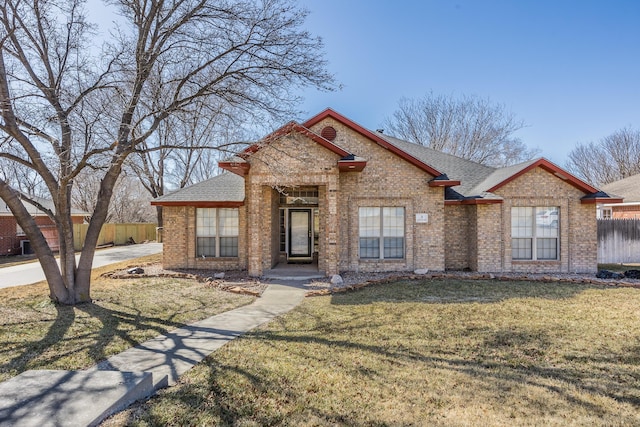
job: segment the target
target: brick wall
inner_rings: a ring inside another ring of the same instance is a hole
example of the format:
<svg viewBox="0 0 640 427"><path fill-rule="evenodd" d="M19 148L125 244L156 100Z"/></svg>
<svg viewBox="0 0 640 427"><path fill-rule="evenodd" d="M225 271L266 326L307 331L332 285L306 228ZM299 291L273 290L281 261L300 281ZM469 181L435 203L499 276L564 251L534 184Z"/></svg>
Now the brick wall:
<svg viewBox="0 0 640 427"><path fill-rule="evenodd" d="M0 216L0 255L17 255L23 253L20 245L21 240L28 240L25 234L17 235L17 222L13 216ZM36 223L39 227L51 249L55 251L59 250L59 239L55 225L46 215L39 215L34 218ZM71 221L75 224L82 224L83 220L83 216L74 216Z"/></svg>
<svg viewBox="0 0 640 427"><path fill-rule="evenodd" d="M636 219L640 218L640 206L634 205L630 205L626 206L612 206L612 218L617 219Z"/></svg>
<svg viewBox="0 0 640 427"><path fill-rule="evenodd" d="M597 228L595 204L580 204L584 193L552 174L540 168L536 168L510 182L495 192L505 199L502 208L503 235L504 247L502 251L503 271L528 272L595 272L597 268ZM558 261L516 261L511 259L511 208L515 206L558 206L560 210L560 256Z"/></svg>
<svg viewBox="0 0 640 427"><path fill-rule="evenodd" d="M164 206L163 211L163 267L168 268L192 268L226 270L242 270L247 268L246 233L246 207L239 207L239 256L226 258L202 258L196 257L196 208L192 206Z"/></svg>
<svg viewBox="0 0 640 427"><path fill-rule="evenodd" d="M451 270L461 270L470 268L469 257L470 259L469 248L469 238L471 231L470 221L471 213L470 215L471 206L457 205L448 205L444 207L445 229L445 268Z"/></svg>
<svg viewBox="0 0 640 427"><path fill-rule="evenodd" d="M428 181L433 177L361 135L352 131L347 127L329 117L310 129L318 134L326 126L335 127L337 134L334 143L349 152L366 159L367 165L362 172L344 172L339 174L338 210L339 230L339 271L405 271L420 268L427 268L431 270L444 270L444 197L442 188L428 186ZM359 255L359 233L358 220L360 207L386 207L405 207L405 258L401 260L360 260ZM428 213L429 221L425 224L415 222L415 213Z"/></svg>
<svg viewBox="0 0 640 427"><path fill-rule="evenodd" d="M366 159L368 164L362 172L340 172L336 166L340 156L295 131L263 147L249 158L251 168L245 180L245 206L240 209L240 256L236 259L195 259L195 208L165 208L165 261L168 265L210 268L247 268L250 274L258 276L279 261L278 187L316 186L318 190L318 208L320 223L318 264L319 270L329 275L344 271L405 271L421 268L436 270L467 268L480 271L544 271L579 272L594 271L597 245L595 205L581 205L583 193L547 171L537 168L517 178L495 192L505 200L500 204L460 205L444 206L443 187L429 187L430 175L331 118L327 118L310 129L319 134L325 126L333 126L338 133L334 143L349 152ZM560 259L556 261L511 261L511 208L515 206L560 206ZM359 207L403 207L405 211L405 257L397 260L365 260L359 258ZM428 223L415 223L416 213L427 213Z"/></svg>

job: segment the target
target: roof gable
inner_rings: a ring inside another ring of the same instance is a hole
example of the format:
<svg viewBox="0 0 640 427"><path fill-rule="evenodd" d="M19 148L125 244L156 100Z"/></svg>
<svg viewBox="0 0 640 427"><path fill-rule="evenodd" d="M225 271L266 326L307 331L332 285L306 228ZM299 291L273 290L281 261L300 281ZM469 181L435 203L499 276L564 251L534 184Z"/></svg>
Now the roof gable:
<svg viewBox="0 0 640 427"><path fill-rule="evenodd" d="M258 142L245 149L240 155L242 157L257 152L264 146L292 132L297 132L309 138L320 145L343 157L347 156L351 154L335 144L310 130L304 126L292 121L284 126L268 135Z"/></svg>
<svg viewBox="0 0 640 427"><path fill-rule="evenodd" d="M327 118L331 118L354 131L371 140L382 147L392 152L402 158L402 159L435 177L446 175L435 168L410 154L383 138L379 133L373 132L363 127L342 115L331 109L328 108L302 124L305 128L309 128Z"/></svg>
<svg viewBox="0 0 640 427"><path fill-rule="evenodd" d="M596 193L600 191L566 171L544 158L540 158L509 167L498 169L497 172L503 175L496 183L491 182L489 187L484 191L492 192L498 189L522 175L537 167L539 167L580 190L588 194Z"/></svg>

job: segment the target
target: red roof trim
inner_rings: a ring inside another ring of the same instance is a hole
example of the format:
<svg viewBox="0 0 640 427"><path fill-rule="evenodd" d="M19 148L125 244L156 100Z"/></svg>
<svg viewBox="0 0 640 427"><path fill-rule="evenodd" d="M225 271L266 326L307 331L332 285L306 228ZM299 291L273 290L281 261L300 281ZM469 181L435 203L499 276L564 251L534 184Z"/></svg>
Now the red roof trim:
<svg viewBox="0 0 640 427"><path fill-rule="evenodd" d="M250 167L250 163L227 161L229 162L218 162L218 166L221 168L236 174L237 175L244 177L248 174Z"/></svg>
<svg viewBox="0 0 640 427"><path fill-rule="evenodd" d="M360 172L366 167L367 161L349 161L342 160L338 162L338 167L341 172Z"/></svg>
<svg viewBox="0 0 640 427"><path fill-rule="evenodd" d="M500 204L504 201L500 199L488 199L477 198L473 199L451 200L445 200L444 205L470 205L491 204Z"/></svg>
<svg viewBox="0 0 640 427"><path fill-rule="evenodd" d="M442 173L434 168L419 160L393 145L377 135L331 109L329 108L303 123L304 128L309 128L328 117L330 117L375 142L379 145L397 155L408 162L436 177L442 175Z"/></svg>
<svg viewBox="0 0 640 427"><path fill-rule="evenodd" d="M555 175L560 179L564 180L578 189L588 194L596 193L599 191L590 185L557 166L544 158L541 158L527 167L504 180L486 191L493 192L522 175L537 167L539 167Z"/></svg>
<svg viewBox="0 0 640 427"><path fill-rule="evenodd" d="M586 199L581 199L581 204L595 204L597 203L608 204L623 203L624 198L590 198Z"/></svg>
<svg viewBox="0 0 640 427"><path fill-rule="evenodd" d="M450 187L459 185L462 183L458 180L433 180L429 181L429 186L432 187Z"/></svg>
<svg viewBox="0 0 640 427"><path fill-rule="evenodd" d="M328 140L313 132L304 126L294 122L289 122L289 123L268 135L258 142L245 149L240 156L251 154L256 152L264 146L269 144L273 141L292 132L297 132L311 139L317 143L342 157L349 155L350 153L337 146Z"/></svg>
<svg viewBox="0 0 640 427"><path fill-rule="evenodd" d="M206 207L218 207L231 208L240 207L244 205L244 201L239 202L233 201L163 201L151 201L151 205L158 206L183 206Z"/></svg>

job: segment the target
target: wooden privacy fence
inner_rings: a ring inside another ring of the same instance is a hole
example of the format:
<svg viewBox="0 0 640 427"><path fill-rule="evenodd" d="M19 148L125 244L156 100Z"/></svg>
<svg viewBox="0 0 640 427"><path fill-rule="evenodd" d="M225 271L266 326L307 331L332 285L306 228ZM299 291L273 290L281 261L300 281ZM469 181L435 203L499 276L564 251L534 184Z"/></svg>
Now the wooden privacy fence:
<svg viewBox="0 0 640 427"><path fill-rule="evenodd" d="M598 263L640 263L640 219L602 219L597 221L598 231Z"/></svg>
<svg viewBox="0 0 640 427"><path fill-rule="evenodd" d="M97 246L112 244L117 245L123 245L129 243L130 239L137 243L149 240L156 240L156 224L150 223L140 223L118 224L107 223L103 225L98 239ZM74 244L75 250L80 250L85 242L86 233L88 228L88 224L74 224Z"/></svg>

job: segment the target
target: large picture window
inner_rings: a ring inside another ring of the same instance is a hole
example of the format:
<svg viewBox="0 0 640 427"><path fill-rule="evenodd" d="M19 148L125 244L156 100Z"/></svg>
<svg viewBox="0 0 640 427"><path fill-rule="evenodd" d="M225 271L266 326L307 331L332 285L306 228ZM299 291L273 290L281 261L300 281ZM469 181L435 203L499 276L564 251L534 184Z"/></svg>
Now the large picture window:
<svg viewBox="0 0 640 427"><path fill-rule="evenodd" d="M512 260L557 260L559 256L559 207L512 207L511 213Z"/></svg>
<svg viewBox="0 0 640 427"><path fill-rule="evenodd" d="M361 207L359 210L359 250L360 258L365 259L399 259L404 258L404 228L405 216L403 207Z"/></svg>
<svg viewBox="0 0 640 427"><path fill-rule="evenodd" d="M238 257L238 244L239 224L238 209L232 208L196 208L196 255L199 257Z"/></svg>

